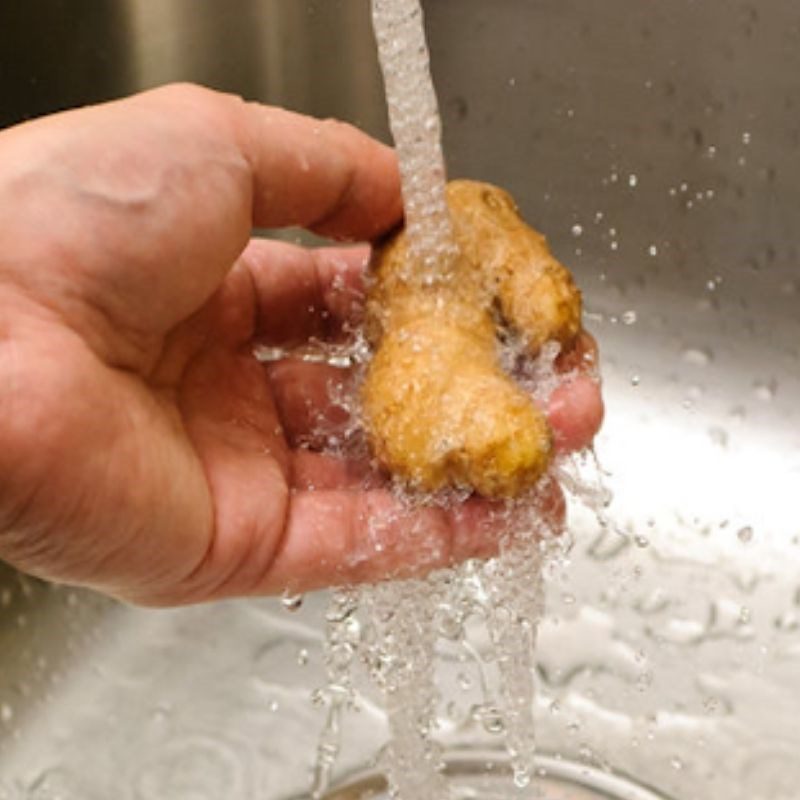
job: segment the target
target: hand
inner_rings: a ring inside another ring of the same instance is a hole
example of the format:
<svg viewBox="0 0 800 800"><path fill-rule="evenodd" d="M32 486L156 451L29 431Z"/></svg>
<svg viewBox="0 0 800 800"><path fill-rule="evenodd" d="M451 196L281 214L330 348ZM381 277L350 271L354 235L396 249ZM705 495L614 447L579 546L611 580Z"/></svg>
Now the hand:
<svg viewBox="0 0 800 800"><path fill-rule="evenodd" d="M300 225L332 238L368 241L397 224L402 213L394 152L343 123L323 122L184 85L162 89L110 104L55 116L0 132L0 557L35 576L91 587L133 602L171 605L227 596L303 590L333 583L366 580L492 552L492 504L474 500L450 511L431 509L401 513L390 493L378 485L366 489L358 465L298 446L316 413L328 413L324 388L331 368L289 360L265 366L251 355L255 340L281 345L331 335L357 314L366 249L349 247L312 250L251 238L251 228ZM596 383L580 376L550 404L559 442L571 449L589 443L603 412Z"/></svg>

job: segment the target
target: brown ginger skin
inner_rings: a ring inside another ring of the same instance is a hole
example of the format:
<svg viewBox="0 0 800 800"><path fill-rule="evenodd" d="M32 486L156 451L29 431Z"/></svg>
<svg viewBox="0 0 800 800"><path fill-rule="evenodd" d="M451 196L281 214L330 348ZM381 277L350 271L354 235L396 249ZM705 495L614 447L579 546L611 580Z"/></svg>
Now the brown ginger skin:
<svg viewBox="0 0 800 800"><path fill-rule="evenodd" d="M488 184L462 180L449 183L446 192L459 254L432 276L408 257L406 234L402 229L376 248L372 264L372 281L367 303L367 332L376 349L362 389L365 425L375 457L391 474L419 490L434 491L448 486L471 489L488 498L514 497L531 488L546 470L552 457L552 433L543 413L503 370L498 359L497 334L511 332L522 339L529 353L535 356L546 341L558 341L566 351L581 330L581 297L568 271L551 255L544 238L525 223L508 193Z"/></svg>

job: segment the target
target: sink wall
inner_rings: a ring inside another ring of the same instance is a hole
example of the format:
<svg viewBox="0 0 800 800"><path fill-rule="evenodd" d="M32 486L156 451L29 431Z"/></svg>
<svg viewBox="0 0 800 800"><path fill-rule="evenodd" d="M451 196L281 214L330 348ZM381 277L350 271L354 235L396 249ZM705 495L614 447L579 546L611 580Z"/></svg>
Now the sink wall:
<svg viewBox="0 0 800 800"><path fill-rule="evenodd" d="M589 326L602 345L608 417L596 449L614 497L604 526L576 500L572 510L574 550L548 574L548 613L541 632L539 717L542 748L628 772L679 799L778 800L797 796L800 698L800 528L794 505L800 482L800 10L794 2L590 0L427 0L425 7L451 174L492 180L509 188L583 286ZM311 596L294 616L269 599L174 611L131 610L75 590L46 586L0 566L0 798L255 798L273 800L303 792L322 716L308 696L323 680L321 643L324 595ZM59 108L102 100L174 80L191 80L321 116L334 114L385 138L386 117L364 0L239 0L235 5L203 0L33 0L0 7L0 121L7 124ZM380 710L369 697L348 725L341 771L364 765L386 733ZM457 665L444 664L442 685L458 699Z"/></svg>

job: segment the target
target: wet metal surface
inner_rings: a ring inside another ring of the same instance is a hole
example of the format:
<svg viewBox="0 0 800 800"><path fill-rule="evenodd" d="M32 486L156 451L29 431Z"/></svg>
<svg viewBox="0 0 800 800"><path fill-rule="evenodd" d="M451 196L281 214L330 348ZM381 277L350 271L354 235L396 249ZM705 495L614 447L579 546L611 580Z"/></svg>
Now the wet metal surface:
<svg viewBox="0 0 800 800"><path fill-rule="evenodd" d="M680 800L792 800L797 796L800 699L800 528L795 507L800 478L800 11L794 2L669 2L562 0L429 0L426 7L451 172L505 184L577 276L586 297L587 323L603 346L608 418L596 448L615 496L605 530L577 506L573 511L575 545L569 562L549 573L549 609L540 637L539 733L544 749L587 764L614 767ZM324 680L321 645L324 596L309 597L294 615L270 599L171 611L132 610L71 589L47 587L0 566L0 799L125 800L279 800L305 791L322 716L310 695ZM69 105L104 99L173 80L193 80L320 115L336 115L385 136L384 110L365 4L362 0L246 0L228 5L208 0L33 1L0 7L2 114L6 123ZM367 765L386 735L376 698L366 697L347 727L341 774ZM441 735L454 744L486 747L497 742L455 718ZM469 691L462 664L444 663L441 674L444 703Z"/></svg>

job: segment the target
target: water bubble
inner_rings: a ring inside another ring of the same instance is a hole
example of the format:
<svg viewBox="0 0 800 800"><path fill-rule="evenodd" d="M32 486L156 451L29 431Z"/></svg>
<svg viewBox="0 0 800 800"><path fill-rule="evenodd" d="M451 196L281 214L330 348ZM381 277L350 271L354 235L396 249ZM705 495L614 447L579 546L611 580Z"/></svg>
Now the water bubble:
<svg viewBox="0 0 800 800"><path fill-rule="evenodd" d="M463 632L463 625L461 621L456 615L445 613L440 617L438 627L439 634L444 638L456 641L462 638Z"/></svg>

